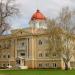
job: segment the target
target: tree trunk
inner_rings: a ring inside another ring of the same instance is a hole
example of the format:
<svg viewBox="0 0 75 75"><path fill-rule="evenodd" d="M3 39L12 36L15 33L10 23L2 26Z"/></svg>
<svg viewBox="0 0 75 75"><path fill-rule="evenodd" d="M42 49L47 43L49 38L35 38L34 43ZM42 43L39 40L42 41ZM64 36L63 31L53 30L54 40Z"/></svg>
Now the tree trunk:
<svg viewBox="0 0 75 75"><path fill-rule="evenodd" d="M69 69L68 64L68 62L65 62L65 70L68 70Z"/></svg>

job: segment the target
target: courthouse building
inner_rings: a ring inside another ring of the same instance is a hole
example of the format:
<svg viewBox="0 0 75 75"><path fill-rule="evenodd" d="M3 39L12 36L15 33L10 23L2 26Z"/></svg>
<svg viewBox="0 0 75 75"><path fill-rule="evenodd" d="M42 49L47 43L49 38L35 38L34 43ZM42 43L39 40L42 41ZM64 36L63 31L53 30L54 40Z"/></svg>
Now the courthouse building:
<svg viewBox="0 0 75 75"><path fill-rule="evenodd" d="M20 29L16 29L11 31L11 34L7 35L4 35L0 36L0 67L5 67L9 65L9 64L13 66L13 67L20 66L28 66L28 68L63 68L64 66L63 62L60 56L59 58L58 55L55 55L51 54L51 58L50 59L48 48L48 35L46 31L47 23L46 24L47 20L46 18L38 9L32 16L30 21L29 22L29 27L27 28ZM74 58L75 60L74 56L72 59L73 63L72 61L72 65L74 68L74 60L75 62Z"/></svg>

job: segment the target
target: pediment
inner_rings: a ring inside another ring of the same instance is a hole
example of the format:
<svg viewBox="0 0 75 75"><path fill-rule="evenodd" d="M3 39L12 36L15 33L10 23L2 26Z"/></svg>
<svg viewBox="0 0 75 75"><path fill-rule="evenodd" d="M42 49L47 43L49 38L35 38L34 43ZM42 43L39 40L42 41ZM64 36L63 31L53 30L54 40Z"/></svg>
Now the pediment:
<svg viewBox="0 0 75 75"><path fill-rule="evenodd" d="M14 30L12 33L13 36L20 36L27 35L31 35L32 33L28 31L21 29L17 30Z"/></svg>

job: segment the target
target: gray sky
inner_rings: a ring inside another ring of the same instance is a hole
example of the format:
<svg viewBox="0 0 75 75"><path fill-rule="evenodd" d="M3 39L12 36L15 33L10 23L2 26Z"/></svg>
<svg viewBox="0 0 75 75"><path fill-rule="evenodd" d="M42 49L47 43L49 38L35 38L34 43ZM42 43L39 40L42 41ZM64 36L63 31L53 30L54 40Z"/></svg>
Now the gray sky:
<svg viewBox="0 0 75 75"><path fill-rule="evenodd" d="M27 27L28 25L28 23L32 15L36 10L37 9L38 9L47 17L53 18L57 17L63 6L64 7L69 6L69 7L74 9L75 7L75 0L17 0L17 4L20 6L18 6L21 12L21 15L17 17L12 18L10 21L12 25L13 28L18 28Z"/></svg>

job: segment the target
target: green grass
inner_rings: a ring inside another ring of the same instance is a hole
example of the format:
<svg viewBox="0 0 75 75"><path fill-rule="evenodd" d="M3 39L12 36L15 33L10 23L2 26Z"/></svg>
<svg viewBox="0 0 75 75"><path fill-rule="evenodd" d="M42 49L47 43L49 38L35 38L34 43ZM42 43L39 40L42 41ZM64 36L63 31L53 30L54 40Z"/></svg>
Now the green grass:
<svg viewBox="0 0 75 75"><path fill-rule="evenodd" d="M37 69L39 70L35 70L29 69L31 70L0 70L0 74L7 75L75 75L75 70L70 70L66 71L62 70L48 70L50 69L46 70L46 69L41 70Z"/></svg>

